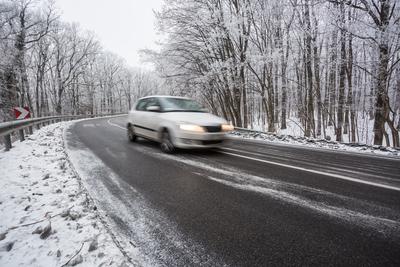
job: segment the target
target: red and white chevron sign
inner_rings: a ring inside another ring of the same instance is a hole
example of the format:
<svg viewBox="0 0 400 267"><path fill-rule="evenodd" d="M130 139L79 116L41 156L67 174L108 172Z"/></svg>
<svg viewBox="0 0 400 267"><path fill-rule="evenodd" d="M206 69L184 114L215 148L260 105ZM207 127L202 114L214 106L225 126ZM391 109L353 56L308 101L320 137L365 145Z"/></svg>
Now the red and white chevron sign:
<svg viewBox="0 0 400 267"><path fill-rule="evenodd" d="M18 120L26 119L30 118L30 112L29 107L16 107L12 108L14 109L15 118Z"/></svg>

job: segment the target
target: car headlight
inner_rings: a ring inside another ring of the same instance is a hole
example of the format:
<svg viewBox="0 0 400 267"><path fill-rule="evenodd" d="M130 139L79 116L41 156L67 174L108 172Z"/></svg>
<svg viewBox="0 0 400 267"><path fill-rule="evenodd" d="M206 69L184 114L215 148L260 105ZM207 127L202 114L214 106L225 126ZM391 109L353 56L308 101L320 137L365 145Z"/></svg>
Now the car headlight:
<svg viewBox="0 0 400 267"><path fill-rule="evenodd" d="M186 124L182 124L179 126L181 130L196 132L205 132L205 129L203 127L196 125Z"/></svg>
<svg viewBox="0 0 400 267"><path fill-rule="evenodd" d="M234 126L230 124L222 124L221 127L222 131L232 131L234 130Z"/></svg>

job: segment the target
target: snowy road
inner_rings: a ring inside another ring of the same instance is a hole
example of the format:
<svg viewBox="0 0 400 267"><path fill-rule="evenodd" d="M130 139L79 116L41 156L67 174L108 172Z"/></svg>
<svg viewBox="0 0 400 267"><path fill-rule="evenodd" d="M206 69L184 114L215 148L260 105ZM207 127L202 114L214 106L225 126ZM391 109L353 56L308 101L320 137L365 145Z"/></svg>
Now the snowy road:
<svg viewBox="0 0 400 267"><path fill-rule="evenodd" d="M80 121L66 131L68 154L110 227L114 229L121 248L139 265L163 266L204 265L217 266L304 265L371 265L400 266L400 160L360 154L355 154L251 141L230 140L224 149L215 151L180 152L174 155L166 155L161 153L157 144L141 139L136 143L129 143L126 137L124 117Z"/></svg>

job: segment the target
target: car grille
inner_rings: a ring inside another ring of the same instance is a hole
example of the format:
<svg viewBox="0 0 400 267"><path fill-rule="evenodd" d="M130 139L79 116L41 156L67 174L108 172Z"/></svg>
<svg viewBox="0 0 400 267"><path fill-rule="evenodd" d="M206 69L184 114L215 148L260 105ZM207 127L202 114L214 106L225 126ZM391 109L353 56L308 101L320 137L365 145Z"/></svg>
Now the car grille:
<svg viewBox="0 0 400 267"><path fill-rule="evenodd" d="M208 132L221 132L221 126L219 125L217 126L204 126L204 127L207 131Z"/></svg>

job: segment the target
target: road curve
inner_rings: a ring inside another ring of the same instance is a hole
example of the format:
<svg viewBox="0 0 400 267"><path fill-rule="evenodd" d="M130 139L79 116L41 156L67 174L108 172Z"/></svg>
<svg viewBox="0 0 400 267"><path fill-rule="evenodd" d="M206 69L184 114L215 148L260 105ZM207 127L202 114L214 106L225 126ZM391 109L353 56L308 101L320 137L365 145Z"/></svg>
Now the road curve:
<svg viewBox="0 0 400 267"><path fill-rule="evenodd" d="M88 173L90 180L86 182L115 231L122 233L132 246L122 245L128 251L136 251L130 256L143 258L138 264L165 266L232 266L305 265L400 266L400 160L360 154L356 154L236 139L230 140L222 149L207 151L180 151L174 155L161 154L158 144L141 139L134 143L128 142L125 131L126 117L116 117L88 120L75 123L66 134L66 145L71 154L78 155L73 162L76 168ZM95 167L90 164L98 159L105 167Z"/></svg>

